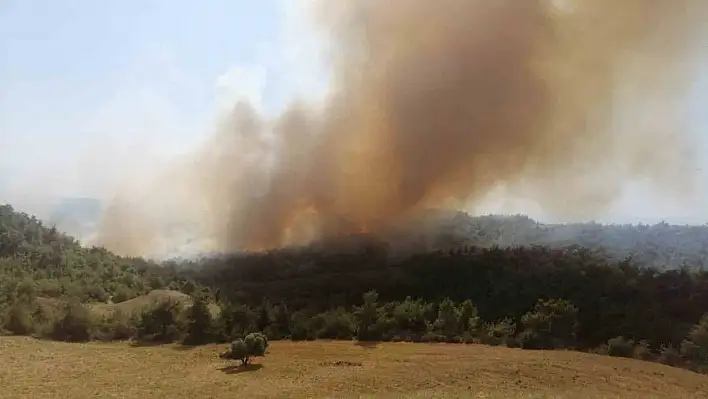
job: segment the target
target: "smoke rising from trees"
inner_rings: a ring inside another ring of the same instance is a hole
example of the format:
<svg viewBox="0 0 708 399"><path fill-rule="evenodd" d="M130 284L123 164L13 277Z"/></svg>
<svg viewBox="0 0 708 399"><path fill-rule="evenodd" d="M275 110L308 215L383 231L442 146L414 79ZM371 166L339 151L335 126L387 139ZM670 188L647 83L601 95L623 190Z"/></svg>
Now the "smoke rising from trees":
<svg viewBox="0 0 708 399"><path fill-rule="evenodd" d="M320 108L295 100L279 117L265 118L246 102L237 103L207 145L167 172L149 189L183 198L176 212L199 219L219 250L260 249L291 244L340 233L382 231L427 208L474 203L499 186L539 202L546 212L565 217L594 217L613 202L629 179L647 179L665 195L690 197L695 158L683 121L685 94L691 84L697 42L708 29L708 3L702 0L537 0L519 1L457 0L427 1L344 0L335 2L319 1L314 9L320 33L328 38L333 78L326 103ZM129 237L143 237L146 231L130 232L127 212L107 212L100 237L109 237L123 253L144 251L144 243L132 251ZM134 209L142 207L139 199L157 196L131 193Z"/></svg>

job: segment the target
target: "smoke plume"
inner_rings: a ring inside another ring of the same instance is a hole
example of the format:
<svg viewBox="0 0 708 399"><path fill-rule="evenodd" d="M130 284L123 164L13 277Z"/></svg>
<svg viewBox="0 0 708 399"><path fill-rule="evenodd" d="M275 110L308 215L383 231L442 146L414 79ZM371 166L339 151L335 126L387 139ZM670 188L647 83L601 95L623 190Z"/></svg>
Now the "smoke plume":
<svg viewBox="0 0 708 399"><path fill-rule="evenodd" d="M316 108L297 100L274 120L262 117L248 103L238 103L210 142L181 167L168 186L179 185L192 215L206 223L220 250L267 248L302 242L327 235L361 231L380 232L424 209L448 204L472 204L500 185L539 202L546 212L569 217L593 217L619 196L624 181L645 178L671 196L689 196L694 160L689 139L682 125L686 90L690 87L697 44L708 29L708 2L701 0L451 0L429 1L343 0L319 2L315 9L319 31L329 39L333 79L326 105Z"/></svg>

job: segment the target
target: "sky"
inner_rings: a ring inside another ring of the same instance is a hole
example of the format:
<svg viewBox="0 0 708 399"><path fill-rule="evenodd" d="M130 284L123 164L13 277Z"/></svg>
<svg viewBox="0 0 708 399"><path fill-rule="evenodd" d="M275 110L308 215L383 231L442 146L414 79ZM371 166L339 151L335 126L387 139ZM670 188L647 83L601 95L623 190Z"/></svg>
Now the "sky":
<svg viewBox="0 0 708 399"><path fill-rule="evenodd" d="M0 139L5 150L0 162L0 182L13 188L14 194L99 197L105 195L111 180L100 177L120 175L119 166L142 170L159 161L189 150L211 133L219 109L245 96L265 112L277 112L295 93L315 90L324 83L310 34L303 25L303 7L281 0L207 0L199 2L188 0L1 0L0 5L0 46L4 53L0 61Z"/></svg>
<svg viewBox="0 0 708 399"><path fill-rule="evenodd" d="M243 96L267 114L276 114L294 95L316 96L326 90L327 73L317 37L307 25L307 3L283 0L61 0L0 0L0 140L4 151L0 161L0 192L9 200L31 208L31 201L47 197L107 197L117 178L150 169L176 155L187 152L211 135L218 112ZM708 202L698 201L688 208L685 204L653 201L649 193L631 185L616 207L603 218L612 221L655 221L663 219L694 223L708 223ZM697 78L688 110L691 128L697 135L700 154L708 147L704 132L708 124L708 72L708 60L702 58L697 66ZM523 201L496 199L481 206L488 211L518 211L534 215L538 207Z"/></svg>

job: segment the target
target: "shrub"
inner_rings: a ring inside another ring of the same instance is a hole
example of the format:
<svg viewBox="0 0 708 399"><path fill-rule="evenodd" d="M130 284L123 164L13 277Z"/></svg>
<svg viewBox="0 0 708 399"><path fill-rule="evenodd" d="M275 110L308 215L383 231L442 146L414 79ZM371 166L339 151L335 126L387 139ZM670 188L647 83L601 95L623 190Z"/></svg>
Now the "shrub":
<svg viewBox="0 0 708 399"><path fill-rule="evenodd" d="M440 304L438 308L438 316L432 326L432 330L436 333L443 336L448 340L455 338L460 332L459 324L461 313L460 309L457 308L454 302L448 298L445 298Z"/></svg>
<svg viewBox="0 0 708 399"><path fill-rule="evenodd" d="M137 296L135 291L125 286L121 285L116 288L111 300L114 303L118 303L126 301L131 299Z"/></svg>
<svg viewBox="0 0 708 399"><path fill-rule="evenodd" d="M655 359L653 354L647 341L645 340L640 340L635 346L633 356L638 359L647 361Z"/></svg>
<svg viewBox="0 0 708 399"><path fill-rule="evenodd" d="M34 332L34 324L32 316L32 310L28 304L22 304L18 303L10 307L7 312L3 321L2 329L3 329L12 334L17 335L28 335Z"/></svg>
<svg viewBox="0 0 708 399"><path fill-rule="evenodd" d="M449 339L445 336L434 332L428 332L421 337L421 341L423 342L430 343L440 343L445 342Z"/></svg>
<svg viewBox="0 0 708 399"><path fill-rule="evenodd" d="M621 337L616 337L609 340L607 342L608 355L615 357L624 357L629 358L634 357L635 344L633 340L629 340L624 337L620 336Z"/></svg>
<svg viewBox="0 0 708 399"><path fill-rule="evenodd" d="M694 325L689 332L688 337L681 343L680 351L683 358L700 367L708 365L708 313L699 320L698 324Z"/></svg>
<svg viewBox="0 0 708 399"><path fill-rule="evenodd" d="M139 323L139 319L137 316L118 310L102 318L100 322L96 323L95 330L93 334L95 339L107 341L122 340L126 340L135 337L137 333L137 327Z"/></svg>
<svg viewBox="0 0 708 399"><path fill-rule="evenodd" d="M662 345L660 351L660 355L658 359L660 363L671 366L677 366L681 365L682 361L681 356L678 350L676 350L672 345L666 346Z"/></svg>
<svg viewBox="0 0 708 399"><path fill-rule="evenodd" d="M223 353L220 357L224 359L240 360L243 366L247 366L253 357L261 357L265 356L268 345L268 341L266 336L260 333L250 333L243 339L238 339L233 342L227 352Z"/></svg>
<svg viewBox="0 0 708 399"><path fill-rule="evenodd" d="M216 332L220 341L227 342L242 338L246 335L247 331L252 330L255 326L256 318L256 314L250 307L246 305L227 303L222 303L220 312L216 324Z"/></svg>
<svg viewBox="0 0 708 399"><path fill-rule="evenodd" d="M199 345L207 343L214 339L214 331L212 319L207 303L200 297L193 298L193 304L187 312L186 318L187 320L186 335L184 343L188 345Z"/></svg>
<svg viewBox="0 0 708 399"><path fill-rule="evenodd" d="M290 337L291 333L291 327L290 312L286 304L281 304L273 307L272 316L273 320L267 331L267 336L271 339L281 339Z"/></svg>
<svg viewBox="0 0 708 399"><path fill-rule="evenodd" d="M571 303L565 300L552 299L548 300L539 299L533 310L523 315L521 320L524 330L519 337L523 348L540 349L565 348L574 346L576 328L578 324L577 317L578 309L574 307Z"/></svg>
<svg viewBox="0 0 708 399"><path fill-rule="evenodd" d="M181 317L181 303L172 300L160 301L155 307L141 314L137 329L137 338L141 341L151 341L167 343L177 340L182 331L183 324Z"/></svg>
<svg viewBox="0 0 708 399"><path fill-rule="evenodd" d="M511 346L515 345L514 338L513 338L515 330L515 324L512 319L506 318L494 323L486 323L483 328L483 332L480 340L483 344L492 345L500 345Z"/></svg>
<svg viewBox="0 0 708 399"><path fill-rule="evenodd" d="M60 312L59 318L54 321L51 325L51 330L49 333L49 337L54 340L72 342L85 342L91 340L94 324L91 319L89 311L86 307L75 301L67 301Z"/></svg>
<svg viewBox="0 0 708 399"><path fill-rule="evenodd" d="M345 309L340 307L340 308L317 315L313 321L317 338L334 339L351 339L353 336L356 328L356 324L351 314L346 311Z"/></svg>
<svg viewBox="0 0 708 399"><path fill-rule="evenodd" d="M377 303L378 299L378 293L375 291L369 291L363 295L363 305L355 308L354 312L356 323L356 338L363 341L368 340L374 340L379 338L374 330L374 327L378 320L378 307Z"/></svg>
<svg viewBox="0 0 708 399"><path fill-rule="evenodd" d="M466 342L473 337L477 337L480 333L481 320L478 314L478 310L471 300L465 300L460 306L460 319L458 323L460 330L459 332Z"/></svg>
<svg viewBox="0 0 708 399"><path fill-rule="evenodd" d="M426 316L430 305L424 303L420 300L413 300L409 297L401 302L395 303L391 310L390 315L386 314L384 317L378 316L378 319L370 329L376 333L372 335L381 335L381 333L392 333L397 336L402 340L413 340L427 331L428 327Z"/></svg>

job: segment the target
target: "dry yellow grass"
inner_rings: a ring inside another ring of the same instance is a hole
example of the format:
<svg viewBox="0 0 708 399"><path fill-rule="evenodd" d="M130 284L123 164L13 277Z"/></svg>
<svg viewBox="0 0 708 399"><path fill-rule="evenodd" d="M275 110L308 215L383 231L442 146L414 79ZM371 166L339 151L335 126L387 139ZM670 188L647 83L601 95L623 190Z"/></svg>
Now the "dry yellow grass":
<svg viewBox="0 0 708 399"><path fill-rule="evenodd" d="M89 307L94 314L98 316L103 316L118 312L128 315L134 314L138 314L147 310L156 304L168 301L173 301L181 303L186 309L192 305L192 299L189 295L173 290L153 290L148 293L123 302L115 303L98 303L90 304ZM220 311L218 305L214 304L207 305L212 315L217 315Z"/></svg>
<svg viewBox="0 0 708 399"><path fill-rule="evenodd" d="M683 370L646 362L564 351L540 352L472 345L389 343L366 347L350 342L273 342L266 359L257 359L253 370L241 372L216 356L226 345L212 345L189 350L173 346L132 348L128 343L108 344L104 343L72 344L42 341L16 337L0 337L0 398L190 398L275 397L279 398L356 397L600 398L606 397L643 398L661 397L672 398L708 397L708 377Z"/></svg>
<svg viewBox="0 0 708 399"><path fill-rule="evenodd" d="M172 290L154 290L145 295L142 295L126 301L113 304L97 303L90 306L91 310L97 314L109 314L118 311L127 314L139 313L146 310L155 304L172 300L181 303L186 307L191 305L191 297L183 293Z"/></svg>

